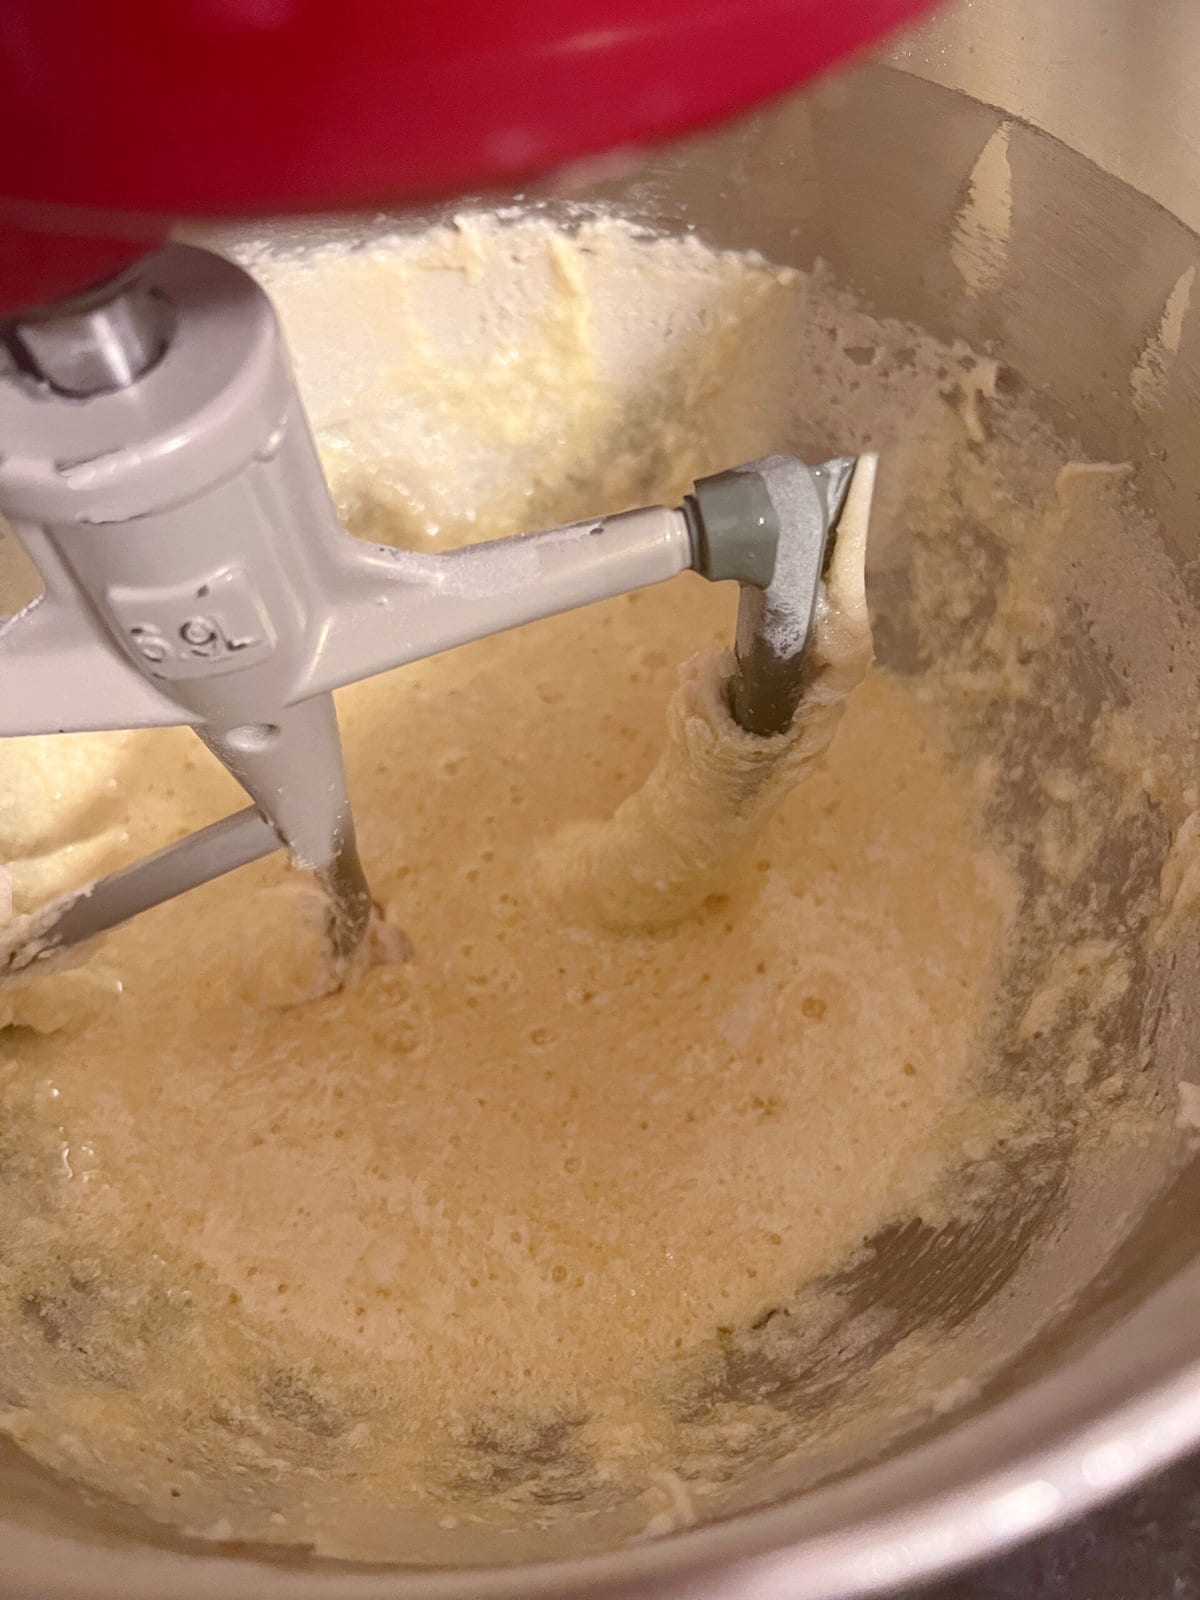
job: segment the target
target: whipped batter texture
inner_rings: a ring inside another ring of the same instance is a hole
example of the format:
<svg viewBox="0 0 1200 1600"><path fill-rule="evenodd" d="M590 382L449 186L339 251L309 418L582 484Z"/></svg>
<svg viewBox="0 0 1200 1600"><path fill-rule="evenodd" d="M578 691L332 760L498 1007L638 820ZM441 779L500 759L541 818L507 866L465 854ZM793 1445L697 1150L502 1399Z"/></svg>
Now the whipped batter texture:
<svg viewBox="0 0 1200 1600"><path fill-rule="evenodd" d="M689 578L465 648L346 691L339 702L363 858L375 893L414 945L411 961L374 966L341 992L299 1004L313 952L305 884L275 858L157 910L109 938L88 966L6 994L0 1020L0 1427L56 1470L162 1521L211 1538L306 1543L327 1554L419 1561L482 1557L492 1530L573 1527L602 1510L632 1535L677 1525L753 1451L804 1447L783 1410L730 1389L736 1356L785 1307L826 1327L811 1296L890 1222L952 1209L964 1166L984 1176L1047 1110L1046 1094L985 1070L1023 905L1016 861L989 820L998 775L947 708L1022 694L1021 629L1049 627L1013 564L1005 640L948 656L958 679L884 663L855 690L821 759L736 842L741 865L667 916L604 912L630 850L612 841L656 780L682 695L699 693L704 670L679 665L730 643L736 596ZM679 495L699 475L782 448L809 456L881 445L892 465L879 520L883 579L914 505L926 520L908 606L937 619L966 588L937 564L965 491L1014 544L1053 517L1065 548L1071 532L1055 493L1058 447L1031 424L1021 440L1035 492L1021 509L1000 494L1012 450L958 464L994 395L974 358L870 317L827 281L599 221L577 229L470 220L340 255L252 256L279 305L338 504L353 533L425 550ZM189 732L181 730L0 745L0 846L17 912L235 808L240 792ZM1086 1072L1105 1010L1122 1000L1118 951L1100 952L1112 980L1093 993L1048 976L1033 1032L1071 1023L1051 1073ZM1047 875L1065 867L1046 822Z"/></svg>

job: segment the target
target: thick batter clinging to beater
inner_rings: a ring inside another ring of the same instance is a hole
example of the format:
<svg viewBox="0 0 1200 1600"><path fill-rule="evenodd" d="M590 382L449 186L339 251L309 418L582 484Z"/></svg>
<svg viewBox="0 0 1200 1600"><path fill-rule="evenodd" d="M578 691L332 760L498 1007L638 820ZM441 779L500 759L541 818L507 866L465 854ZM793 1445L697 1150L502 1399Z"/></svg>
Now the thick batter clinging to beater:
<svg viewBox="0 0 1200 1600"><path fill-rule="evenodd" d="M548 849L543 866L549 892L570 918L618 929L665 928L701 906L708 897L728 889L781 801L819 764L837 730L847 698L867 672L871 653L870 625L866 607L865 572L869 508L875 465L869 458L861 463L842 517L807 651L808 687L787 731L765 739L743 731L731 715L729 688L734 662L729 654L711 652L695 657L682 669L680 685L668 708L666 740L658 761L641 788L622 802L612 818L571 825Z"/></svg>

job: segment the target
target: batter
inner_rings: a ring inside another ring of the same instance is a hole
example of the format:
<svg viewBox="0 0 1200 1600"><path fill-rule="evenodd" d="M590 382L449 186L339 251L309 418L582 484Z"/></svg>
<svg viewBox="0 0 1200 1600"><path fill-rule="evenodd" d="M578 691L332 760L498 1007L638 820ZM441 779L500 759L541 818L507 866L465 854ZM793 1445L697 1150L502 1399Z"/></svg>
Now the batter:
<svg viewBox="0 0 1200 1600"><path fill-rule="evenodd" d="M536 1525L617 1508L629 1533L655 1529L653 1492L701 1483L694 1396L746 1331L844 1262L890 1218L936 1213L950 1176L1021 1128L1024 1108L983 1076L984 1041L1018 906L1014 866L983 825L991 773L948 735L944 706L921 677L877 670L856 690L822 759L738 839L739 871L661 876L650 905L613 890L647 836L628 822L658 778L680 664L731 639L735 596L686 578L357 685L339 700L366 872L413 958L372 967L340 993L302 1002L312 943L302 881L271 859L143 917L107 940L89 966L11 995L0 1038L0 1426L55 1468L155 1517L211 1538L306 1542L326 1553L385 1559L470 1559L472 1530ZM819 456L887 441L924 414L961 443L964 424L943 392L947 353L870 319L821 280L596 222L569 236L537 220L502 228L468 220L428 235L308 260L253 256L279 303L339 505L353 532L425 549L677 495L698 475L781 448ZM236 808L240 791L186 730L1 745L0 831L17 911ZM704 1460L742 1451L780 1416L711 1404ZM689 669L666 739L688 715L712 716L711 667ZM859 677L868 647L859 594L847 660ZM876 351L870 400L854 380L866 345Z"/></svg>

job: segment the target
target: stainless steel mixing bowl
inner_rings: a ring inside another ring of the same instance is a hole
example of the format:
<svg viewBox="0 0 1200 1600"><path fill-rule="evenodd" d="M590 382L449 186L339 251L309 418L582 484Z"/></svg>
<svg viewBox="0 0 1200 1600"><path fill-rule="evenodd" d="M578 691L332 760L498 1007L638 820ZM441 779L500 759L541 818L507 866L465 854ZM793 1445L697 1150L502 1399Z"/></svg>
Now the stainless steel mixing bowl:
<svg viewBox="0 0 1200 1600"><path fill-rule="evenodd" d="M864 1306L889 1312L883 1345L931 1327L998 1370L979 1395L945 1417L885 1418L847 1450L749 1470L727 1495L718 1520L656 1540L522 1566L382 1572L182 1544L82 1498L5 1450L0 1590L12 1595L375 1597L714 1596L823 1600L881 1592L980 1557L1083 1510L1200 1441L1200 1163L1172 1171L1159 1144L1083 1182L1064 1160L1012 1173L1012 1204L959 1232L912 1227L882 1236L854 1288ZM1200 408L1200 316L1185 319L1159 408L1149 423L1131 405L1129 377L1174 288L1200 256L1200 125L1191 115L1200 73L1200 11L1188 0L965 0L884 55L810 94L651 160L589 190L641 218L804 266L820 254L879 311L990 344L1098 458L1133 460L1171 556L1200 604L1200 458L1191 436ZM1194 936L1168 957L1147 955L1121 1037L1110 1042L1160 1079L1168 1116L1171 1081L1196 1060L1200 1013ZM1008 264L989 289L969 296L952 258L953 229L977 158L998 128L1006 128L1012 207ZM854 1377L830 1363L784 1398L799 1415ZM1131 864L1109 863L1118 898ZM1121 643L1135 661L1151 641L1131 636Z"/></svg>

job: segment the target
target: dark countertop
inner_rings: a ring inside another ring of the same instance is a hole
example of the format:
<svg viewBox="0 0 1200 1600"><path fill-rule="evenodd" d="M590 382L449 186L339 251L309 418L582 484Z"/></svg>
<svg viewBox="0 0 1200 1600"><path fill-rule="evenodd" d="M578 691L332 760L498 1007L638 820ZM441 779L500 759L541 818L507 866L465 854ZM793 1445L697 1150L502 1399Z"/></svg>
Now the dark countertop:
<svg viewBox="0 0 1200 1600"><path fill-rule="evenodd" d="M1094 1512L1082 1522L1042 1538L978 1570L905 1596L905 1600L1196 1600L1200 1595L1200 1456L1163 1473L1120 1501Z"/></svg>

